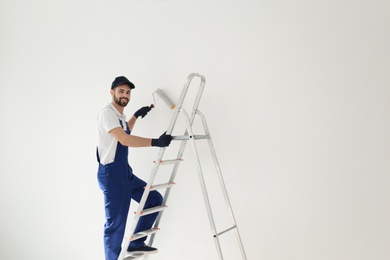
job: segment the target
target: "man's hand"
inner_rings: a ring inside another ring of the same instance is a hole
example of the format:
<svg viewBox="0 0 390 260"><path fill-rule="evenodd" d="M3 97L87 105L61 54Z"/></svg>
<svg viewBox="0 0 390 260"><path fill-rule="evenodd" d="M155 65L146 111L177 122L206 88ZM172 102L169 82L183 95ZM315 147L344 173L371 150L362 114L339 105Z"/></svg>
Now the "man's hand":
<svg viewBox="0 0 390 260"><path fill-rule="evenodd" d="M143 119L147 114L150 110L151 110L152 106L147 106L143 107L138 110L134 113L134 115L137 119L140 115Z"/></svg>
<svg viewBox="0 0 390 260"><path fill-rule="evenodd" d="M172 137L171 135L167 135L165 131L158 139L152 139L151 145L154 146L161 147L165 147L169 146L172 139Z"/></svg>

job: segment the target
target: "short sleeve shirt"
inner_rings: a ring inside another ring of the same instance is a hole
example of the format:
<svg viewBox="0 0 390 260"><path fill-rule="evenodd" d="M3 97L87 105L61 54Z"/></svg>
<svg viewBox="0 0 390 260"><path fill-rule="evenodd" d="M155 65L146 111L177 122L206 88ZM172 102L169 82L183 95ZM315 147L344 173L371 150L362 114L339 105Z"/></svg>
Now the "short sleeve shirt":
<svg viewBox="0 0 390 260"><path fill-rule="evenodd" d="M116 150L118 142L113 135L109 134L109 131L113 129L118 127L122 127L126 132L126 116L122 114L111 104L107 104L100 112L97 119L97 128L98 150L98 154L100 159L100 163L104 165L114 162ZM120 121L122 122L123 127L121 126Z"/></svg>

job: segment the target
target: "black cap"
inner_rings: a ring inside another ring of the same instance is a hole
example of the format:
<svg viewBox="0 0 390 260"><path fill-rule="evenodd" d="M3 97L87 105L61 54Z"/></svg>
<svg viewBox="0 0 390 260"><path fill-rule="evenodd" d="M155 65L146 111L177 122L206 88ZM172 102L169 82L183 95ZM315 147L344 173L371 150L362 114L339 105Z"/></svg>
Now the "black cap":
<svg viewBox="0 0 390 260"><path fill-rule="evenodd" d="M119 76L117 77L116 77L114 81L112 83L111 89L115 88L117 86L122 84L126 84L132 89L136 88L134 87L136 86L125 77L123 76Z"/></svg>

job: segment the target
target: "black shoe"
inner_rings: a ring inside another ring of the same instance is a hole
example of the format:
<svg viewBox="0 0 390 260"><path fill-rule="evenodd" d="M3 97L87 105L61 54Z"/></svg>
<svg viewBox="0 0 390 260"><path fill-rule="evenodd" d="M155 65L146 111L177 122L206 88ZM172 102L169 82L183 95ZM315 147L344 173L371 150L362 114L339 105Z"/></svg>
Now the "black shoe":
<svg viewBox="0 0 390 260"><path fill-rule="evenodd" d="M148 246L144 244L142 247L138 248L128 248L127 252L134 254L150 254L157 253L158 251L158 249L153 247Z"/></svg>

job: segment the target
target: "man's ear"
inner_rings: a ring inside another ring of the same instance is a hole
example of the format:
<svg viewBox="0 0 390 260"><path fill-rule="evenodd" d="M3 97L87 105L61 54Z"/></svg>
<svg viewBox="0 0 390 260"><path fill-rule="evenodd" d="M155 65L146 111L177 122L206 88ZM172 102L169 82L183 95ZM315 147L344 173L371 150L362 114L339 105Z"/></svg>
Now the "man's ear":
<svg viewBox="0 0 390 260"><path fill-rule="evenodd" d="M112 89L110 89L110 93L113 97L114 94L114 90Z"/></svg>

